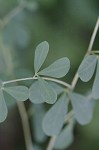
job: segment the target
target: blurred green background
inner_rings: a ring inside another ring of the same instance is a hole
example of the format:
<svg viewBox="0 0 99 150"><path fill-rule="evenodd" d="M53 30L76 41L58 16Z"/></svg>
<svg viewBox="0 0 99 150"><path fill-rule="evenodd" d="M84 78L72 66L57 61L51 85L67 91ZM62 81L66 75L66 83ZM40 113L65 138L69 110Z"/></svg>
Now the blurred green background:
<svg viewBox="0 0 99 150"><path fill-rule="evenodd" d="M41 42L45 40L49 42L50 46L50 51L46 61L44 65L46 66L55 60L62 57L66 56L70 59L71 63L71 69L66 78L62 79L69 83L71 82L74 75L88 47L89 42L96 22L99 14L99 0L0 0L0 79L5 80L24 77L28 77L33 75L33 66L34 54L36 46ZM8 117L6 121L0 125L0 150L25 150L23 133L20 118L15 103L8 102L9 112ZM99 149L99 103L97 100L96 104L97 103L94 114L94 117L92 121L89 125L85 126L76 125L74 133L75 135L75 140L73 144L67 150L88 150ZM77 85L76 91L78 91L81 93L88 93L91 89L91 87L93 80L85 84L80 81ZM98 51L99 47L99 30L94 44L93 49ZM40 150L44 146L46 146L47 141L42 145L41 143L40 149L37 145L41 142L35 141L36 146L34 150ZM31 131L33 126L30 118L31 124ZM3 23L7 24L2 28ZM29 103L26 103L27 108L28 107ZM33 136L34 139L34 132L32 132ZM29 83L23 83L26 84L31 84Z"/></svg>

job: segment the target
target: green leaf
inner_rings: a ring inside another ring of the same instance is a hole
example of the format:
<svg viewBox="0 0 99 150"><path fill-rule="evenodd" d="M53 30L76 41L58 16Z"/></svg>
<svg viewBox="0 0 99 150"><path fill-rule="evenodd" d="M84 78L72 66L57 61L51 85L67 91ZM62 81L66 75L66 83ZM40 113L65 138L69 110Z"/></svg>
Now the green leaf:
<svg viewBox="0 0 99 150"><path fill-rule="evenodd" d="M73 126L74 125L70 124L66 126L61 132L58 136L55 143L54 148L56 149L60 149L60 150L68 148L72 143L74 139L73 132Z"/></svg>
<svg viewBox="0 0 99 150"><path fill-rule="evenodd" d="M55 103L55 102L57 99L57 95L54 89L44 80L40 77L38 76L39 85L40 87L40 91L44 100L44 102L51 104Z"/></svg>
<svg viewBox="0 0 99 150"><path fill-rule="evenodd" d="M59 134L60 130L61 130L64 123L65 118L68 108L67 104L68 102L66 94L63 94L59 99L51 108L46 114L43 121L43 129L46 134L46 135L53 136Z"/></svg>
<svg viewBox="0 0 99 150"><path fill-rule="evenodd" d="M29 90L29 98L31 102L37 104L45 102L44 101L44 97L43 99L42 93L40 89L39 82L37 81L35 81L31 86Z"/></svg>
<svg viewBox="0 0 99 150"><path fill-rule="evenodd" d="M6 92L4 90L3 93L4 97L7 107L10 108L16 105L16 101L15 98L14 98Z"/></svg>
<svg viewBox="0 0 99 150"><path fill-rule="evenodd" d="M99 58L98 60L97 69L95 78L92 90L92 94L95 99L99 99Z"/></svg>
<svg viewBox="0 0 99 150"><path fill-rule="evenodd" d="M29 91L27 87L23 86L13 86L11 87L5 87L4 90L5 91L10 95L17 100L22 101L24 101L28 99L29 97Z"/></svg>
<svg viewBox="0 0 99 150"><path fill-rule="evenodd" d="M85 57L78 70L78 73L81 80L85 82L89 81L92 77L95 71L95 69L97 61L97 57L94 55L89 55Z"/></svg>
<svg viewBox="0 0 99 150"><path fill-rule="evenodd" d="M64 88L58 84L54 82L48 81L48 82L52 88L56 91L57 95L62 94L60 93L64 92Z"/></svg>
<svg viewBox="0 0 99 150"><path fill-rule="evenodd" d="M2 81L0 79L0 89L2 86Z"/></svg>
<svg viewBox="0 0 99 150"><path fill-rule="evenodd" d="M41 43L37 46L35 53L34 61L34 65L35 73L37 73L41 67L45 60L48 54L49 49L49 45L48 42L45 41Z"/></svg>
<svg viewBox="0 0 99 150"><path fill-rule="evenodd" d="M42 70L37 74L47 76L58 78L60 78L66 75L68 72L70 68L70 62L68 58L66 57L62 58L57 60L49 66L46 68Z"/></svg>
<svg viewBox="0 0 99 150"><path fill-rule="evenodd" d="M88 98L77 93L74 93L70 94L72 106L73 106L75 119L81 124L84 125L90 123L91 119L92 121L94 106L94 101L93 100L89 100Z"/></svg>
<svg viewBox="0 0 99 150"><path fill-rule="evenodd" d="M5 101L2 90L0 90L0 122L2 122L6 119L8 112L8 111Z"/></svg>
<svg viewBox="0 0 99 150"><path fill-rule="evenodd" d="M45 109L43 104L39 104L37 105L33 105L33 112L34 110L33 117L33 121L32 119L33 123L33 136L35 136L35 138L36 142L37 142L41 143L45 141L47 137L43 131L42 126L42 121L45 114Z"/></svg>

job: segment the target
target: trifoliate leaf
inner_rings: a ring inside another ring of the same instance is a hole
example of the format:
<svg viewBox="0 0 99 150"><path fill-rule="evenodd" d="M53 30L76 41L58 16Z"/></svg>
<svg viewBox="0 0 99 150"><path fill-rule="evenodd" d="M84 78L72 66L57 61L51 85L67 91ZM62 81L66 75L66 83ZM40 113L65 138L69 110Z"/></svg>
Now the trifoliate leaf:
<svg viewBox="0 0 99 150"><path fill-rule="evenodd" d="M44 98L43 97L40 89L39 82L37 81L35 81L31 86L29 90L29 98L31 102L36 104L43 103L44 102Z"/></svg>
<svg viewBox="0 0 99 150"><path fill-rule="evenodd" d="M78 73L81 80L85 82L89 81L92 77L95 71L95 70L97 59L98 58L94 55L89 55L85 57L78 70Z"/></svg>
<svg viewBox="0 0 99 150"><path fill-rule="evenodd" d="M29 91L27 87L23 86L14 86L10 87L5 87L4 90L10 95L17 100L22 101L24 101L28 99L29 97Z"/></svg>
<svg viewBox="0 0 99 150"><path fill-rule="evenodd" d="M57 99L57 95L54 89L44 80L40 77L38 76L39 85L43 99L44 99L44 102L51 104L55 103L55 102Z"/></svg>
<svg viewBox="0 0 99 150"><path fill-rule="evenodd" d="M46 114L43 121L43 129L46 134L46 135L51 136L53 136L59 134L60 130L61 130L64 123L65 118L68 108L67 104L68 102L66 94L63 94L59 99L51 108Z"/></svg>
<svg viewBox="0 0 99 150"><path fill-rule="evenodd" d="M70 95L71 99L72 107L73 105L75 119L81 124L84 125L90 123L90 121L91 121L93 116L94 104L93 100L89 100L88 98L77 93L71 93Z"/></svg>
<svg viewBox="0 0 99 150"><path fill-rule="evenodd" d="M5 101L2 90L0 90L0 122L2 122L6 119L8 112L8 111Z"/></svg>
<svg viewBox="0 0 99 150"><path fill-rule="evenodd" d="M68 58L66 57L62 58L57 60L49 66L46 68L42 70L37 74L47 76L58 78L60 78L66 75L68 72L70 68L70 62Z"/></svg>
<svg viewBox="0 0 99 150"><path fill-rule="evenodd" d="M73 125L70 124L66 126L61 132L58 136L55 143L54 148L56 149L60 149L60 150L68 148L72 143L74 139L73 134Z"/></svg>
<svg viewBox="0 0 99 150"><path fill-rule="evenodd" d="M92 94L95 99L99 99L99 58L98 60L97 69L95 78L92 90Z"/></svg>
<svg viewBox="0 0 99 150"><path fill-rule="evenodd" d="M48 54L49 49L49 45L48 42L45 41L41 43L37 46L35 53L34 61L34 65L35 73L37 73L41 67L45 60Z"/></svg>

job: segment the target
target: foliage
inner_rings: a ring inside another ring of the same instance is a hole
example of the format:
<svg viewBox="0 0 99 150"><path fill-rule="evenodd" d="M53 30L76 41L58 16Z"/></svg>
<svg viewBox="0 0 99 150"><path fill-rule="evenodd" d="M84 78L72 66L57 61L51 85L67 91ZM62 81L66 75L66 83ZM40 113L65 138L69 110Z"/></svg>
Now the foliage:
<svg viewBox="0 0 99 150"><path fill-rule="evenodd" d="M70 69L70 61L66 56L56 60L47 67L44 63L47 57L49 50L49 43L46 41L40 43L36 48L34 56L34 72L31 76L27 76L24 78L15 79L11 80L15 76L15 72L19 72L17 67L13 68L13 61L11 55L8 54L13 52L7 47L5 46L1 37L0 38L0 44L3 50L1 50L2 55L0 58L6 63L4 68L0 68L2 71L0 73L0 124L7 118L8 112L7 104L9 100L14 102L17 104L21 118L24 132L25 142L27 150L42 149L43 146L39 147L38 145L33 145L31 135L28 119L33 115L32 120L32 124L34 136L33 139L35 143L39 143L41 144L45 142L48 135L51 139L47 147L47 150L58 149L65 149L69 147L73 143L74 139L74 130L76 122L82 125L86 125L92 121L96 100L99 99L99 51L92 50L92 48L99 25L99 17L98 19L87 52L76 73L73 79L71 84L59 79L63 77L66 78ZM28 45L29 39L28 33L25 28L22 28L22 22L19 20L20 24L16 25L13 15L9 15L0 21L0 25L1 29L4 29L8 23L8 25L4 32L4 40L11 44L13 43L22 48L26 47ZM89 97L85 95L75 91L76 84L79 78L84 82L88 82L92 78L95 73L95 78L92 87L92 91ZM22 11L24 8L30 11L34 11L37 7L36 2L29 2L22 0L18 8L18 12ZM30 106L28 111L26 111L25 106L23 101L25 101L28 100ZM5 67L7 73L4 77L3 74L4 70ZM50 5L55 5L56 1L50 3ZM39 2L42 7L45 7L42 2ZM23 76L25 71L21 71L21 75ZM14 9L13 14L16 15L16 11ZM21 64L18 60L15 64ZM9 39L9 32L12 33ZM14 52L12 55L17 56ZM12 26L10 26L11 20L12 22ZM47 7L48 4L44 2ZM47 106L47 110L46 111L45 106ZM28 75L28 70L26 70L26 71ZM26 55L27 60L28 62L28 58ZM19 39L22 37L22 40ZM4 56L7 54L7 57ZM8 79L8 81L5 80Z"/></svg>

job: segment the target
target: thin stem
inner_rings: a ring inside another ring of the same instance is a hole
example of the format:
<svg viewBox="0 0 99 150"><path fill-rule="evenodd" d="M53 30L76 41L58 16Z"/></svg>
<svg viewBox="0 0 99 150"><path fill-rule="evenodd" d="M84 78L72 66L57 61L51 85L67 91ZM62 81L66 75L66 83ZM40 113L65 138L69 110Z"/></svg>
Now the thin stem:
<svg viewBox="0 0 99 150"><path fill-rule="evenodd" d="M99 26L99 17L98 17L94 30L89 44L88 51L89 53L91 51L94 43L95 39Z"/></svg>
<svg viewBox="0 0 99 150"><path fill-rule="evenodd" d="M67 89L67 86L70 90L71 89L71 85L70 85L67 83L60 80L48 77L41 77L44 79L48 81L52 81L61 85L65 86ZM37 80L38 78L34 76L35 77L24 78L12 80L8 81L4 81L3 84L4 85L17 82L31 80Z"/></svg>
<svg viewBox="0 0 99 150"><path fill-rule="evenodd" d="M89 53L91 54L99 54L99 50L94 50Z"/></svg>
<svg viewBox="0 0 99 150"><path fill-rule="evenodd" d="M95 38L99 27L99 17L98 19L95 26L91 39L86 53L85 56L89 54L89 52L91 52ZM73 79L70 88L71 86L72 91L73 91L77 83L79 78L78 71L78 69ZM50 142L49 142L47 150L53 150L53 149L57 136L53 137L51 137ZM73 109L68 115L66 118L65 123L70 119L73 114Z"/></svg>
<svg viewBox="0 0 99 150"><path fill-rule="evenodd" d="M30 129L29 125L28 118L24 103L22 102L17 102L17 104L18 108L22 123L24 135L26 147L26 150L33 150L33 145L31 135Z"/></svg>
<svg viewBox="0 0 99 150"><path fill-rule="evenodd" d="M50 140L50 141L46 150L52 150L54 146L57 136L53 136Z"/></svg>
<svg viewBox="0 0 99 150"><path fill-rule="evenodd" d="M95 39L99 26L99 16L95 26L93 33L91 37L91 39L86 53L85 56L89 54L91 52ZM72 91L74 89L77 83L79 78L78 71L78 69L73 79L71 84L72 88ZM84 58L85 58L85 57L84 56Z"/></svg>
<svg viewBox="0 0 99 150"><path fill-rule="evenodd" d="M66 115L65 122L66 123L71 119L74 114L74 110L72 110Z"/></svg>

